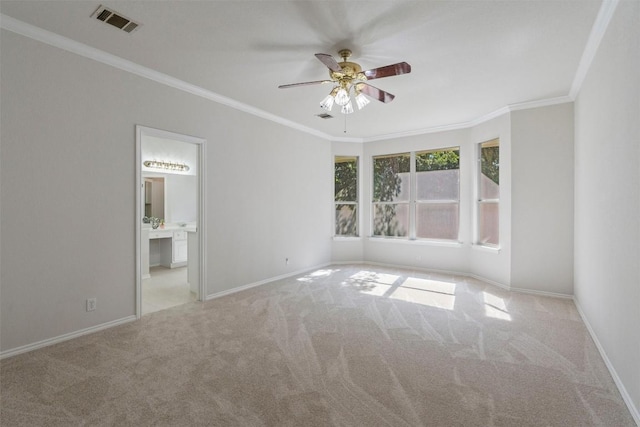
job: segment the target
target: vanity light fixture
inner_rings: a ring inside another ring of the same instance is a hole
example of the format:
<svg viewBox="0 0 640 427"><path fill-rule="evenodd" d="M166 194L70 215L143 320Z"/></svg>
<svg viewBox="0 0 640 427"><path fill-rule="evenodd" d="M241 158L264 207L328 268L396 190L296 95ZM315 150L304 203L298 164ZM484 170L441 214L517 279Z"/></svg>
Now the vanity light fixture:
<svg viewBox="0 0 640 427"><path fill-rule="evenodd" d="M184 163L171 162L152 160L148 160L143 162L143 166L150 168L161 169L179 172L186 172L190 170L189 166Z"/></svg>

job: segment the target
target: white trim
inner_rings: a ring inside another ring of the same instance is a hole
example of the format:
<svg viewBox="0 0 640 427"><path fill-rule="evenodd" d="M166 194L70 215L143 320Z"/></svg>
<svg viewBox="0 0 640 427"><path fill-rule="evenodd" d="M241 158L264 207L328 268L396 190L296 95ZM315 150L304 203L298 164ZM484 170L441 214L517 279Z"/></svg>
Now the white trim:
<svg viewBox="0 0 640 427"><path fill-rule="evenodd" d="M397 243L414 245L419 246L432 246L445 247L458 248L464 246L464 242L453 240L449 241L445 240L431 239L420 238L410 239L406 237L375 236L369 236L366 240L370 242L383 243Z"/></svg>
<svg viewBox="0 0 640 427"><path fill-rule="evenodd" d="M592 28L580 61L568 96L574 101L579 93L581 87L591 66L593 60L619 2L619 0L604 0L601 5L600 9Z"/></svg>
<svg viewBox="0 0 640 427"><path fill-rule="evenodd" d="M476 250L485 252L489 253L498 254L502 251L500 247L496 247L478 244L476 243L472 243L471 246L472 250Z"/></svg>
<svg viewBox="0 0 640 427"><path fill-rule="evenodd" d="M346 242L361 241L363 237L359 236L340 236L334 235L332 239L334 240L332 241Z"/></svg>
<svg viewBox="0 0 640 427"><path fill-rule="evenodd" d="M215 299L240 292L245 290L264 285L269 283L305 273L314 270L326 267L332 264L331 262L326 263L296 271L273 277L265 279L259 281L236 287L223 291L218 292L213 294L207 295L205 299L207 301Z"/></svg>
<svg viewBox="0 0 640 427"><path fill-rule="evenodd" d="M205 302L205 297L207 293L208 276L207 237L207 192L205 191L207 183L207 148L208 144L206 140L198 145L199 174L198 179L198 218L197 229L198 233L199 275L199 292L198 299Z"/></svg>
<svg viewBox="0 0 640 427"><path fill-rule="evenodd" d="M136 191L135 223L136 231L135 251L136 257L136 275L135 279L136 287L136 318L140 319L142 315L142 282L144 278L141 269L141 254L142 214L141 209L142 167L141 156L143 135L193 144L197 147L197 155L198 165L197 174L198 214L197 219L199 283L198 301L203 301L206 294L207 275L206 236L206 164L206 152L207 140L198 137L142 126L136 124L136 166L136 175L135 179ZM177 264L172 264L172 268Z"/></svg>
<svg viewBox="0 0 640 427"><path fill-rule="evenodd" d="M336 137L240 102L201 87L170 76L68 38L26 23L6 15L0 13L0 28L4 29L105 64L156 82L209 100L279 124L333 142L344 142L361 143L396 139L411 136L470 128L487 121L513 111L571 102L575 99L573 86L570 95L507 105L470 121L362 138L356 137ZM579 88L612 15L618 0L605 0L598 16L574 81L574 87Z"/></svg>
<svg viewBox="0 0 640 427"><path fill-rule="evenodd" d="M535 290L523 288L518 288L510 287L510 291L526 294L549 297L565 299L573 299L573 295L546 291Z"/></svg>
<svg viewBox="0 0 640 427"><path fill-rule="evenodd" d="M587 318L578 301L574 295L573 300L575 305L580 316L596 346L620 393L636 424L640 427L640 411L635 406L633 400L629 394L606 353L595 332L591 326Z"/></svg>
<svg viewBox="0 0 640 427"><path fill-rule="evenodd" d="M328 140L332 139L329 135L312 128L307 127L257 108L240 102L222 95L130 61L68 38L26 23L0 13L0 27L13 32L61 49L71 52L156 82L212 101L285 126Z"/></svg>
<svg viewBox="0 0 640 427"><path fill-rule="evenodd" d="M360 265L371 266L395 269L401 269L413 271L418 271L426 273L435 273L439 274L457 276L466 277L470 276L467 274L449 270L445 270L433 269L416 266L388 263L384 263L372 261L356 261L352 262L335 262L331 264L346 265Z"/></svg>
<svg viewBox="0 0 640 427"><path fill-rule="evenodd" d="M137 320L135 315L130 316L83 329L51 338L40 341L15 348L4 351L0 353L0 360L6 358L14 356L41 348L49 346L95 332Z"/></svg>
<svg viewBox="0 0 640 427"><path fill-rule="evenodd" d="M539 100L520 103L512 104L508 105L509 112L531 109L561 104L573 102L575 100L569 96L559 96L561 97L548 98Z"/></svg>
<svg viewBox="0 0 640 427"><path fill-rule="evenodd" d="M493 286L512 292L527 294L564 299L573 299L572 295L566 294L543 291L520 288L514 288L508 285L492 280L476 274L447 270L441 270L407 265L383 263L368 261L333 261L331 265L366 265L383 267L388 268L395 268L432 273L444 274L456 276L473 278Z"/></svg>
<svg viewBox="0 0 640 427"><path fill-rule="evenodd" d="M473 127L501 116L510 112L511 110L509 105L498 109L494 111L479 117L469 122L468 123L468 127Z"/></svg>
<svg viewBox="0 0 640 427"><path fill-rule="evenodd" d="M329 140L327 141L336 142L341 142L358 143L362 143L364 142L364 138L358 137L336 137L326 134L323 138Z"/></svg>
<svg viewBox="0 0 640 427"><path fill-rule="evenodd" d="M379 141L440 132L466 129L471 128L488 121L514 111L524 110L566 103L573 102L573 98L569 96L556 97L507 105L470 121L454 124L430 127L430 128L419 129L371 137L361 138L363 143L368 142Z"/></svg>
<svg viewBox="0 0 640 427"><path fill-rule="evenodd" d="M141 262L142 258L142 247L141 243L142 237L142 223L143 213L141 208L142 200L142 191L144 191L142 176L142 162L141 155L142 133L142 127L136 125L135 130L135 210L135 217L134 219L135 229L135 315L136 319L140 319L142 315L142 280L151 274L143 274Z"/></svg>
<svg viewBox="0 0 640 427"><path fill-rule="evenodd" d="M510 285L504 284L487 278L476 274L468 273L461 273L462 276L465 276L476 279L497 287L508 291L512 291L512 289Z"/></svg>
<svg viewBox="0 0 640 427"><path fill-rule="evenodd" d="M512 291L511 286L503 284L486 278L475 274L446 270L431 269L427 268L411 266L392 264L381 263L366 261L360 261L353 264L361 264L385 267L390 268L398 268L429 273L433 273L451 275L456 276L473 278L479 280L488 284L508 291Z"/></svg>
<svg viewBox="0 0 640 427"><path fill-rule="evenodd" d="M471 122L465 122L461 123L447 125L437 126L428 128L418 129L383 135L361 138L361 143L396 139L405 137L416 136L425 134L434 133L457 130L466 129L473 126Z"/></svg>

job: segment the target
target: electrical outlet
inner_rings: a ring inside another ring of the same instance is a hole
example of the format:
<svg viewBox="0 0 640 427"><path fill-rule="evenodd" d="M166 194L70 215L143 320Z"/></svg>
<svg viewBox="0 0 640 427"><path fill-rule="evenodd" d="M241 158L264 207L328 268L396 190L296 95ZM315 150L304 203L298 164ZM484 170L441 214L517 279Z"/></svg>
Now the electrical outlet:
<svg viewBox="0 0 640 427"><path fill-rule="evenodd" d="M96 310L97 303L97 299L95 298L90 298L86 300L86 310L87 312Z"/></svg>
<svg viewBox="0 0 640 427"><path fill-rule="evenodd" d="M288 265L289 265L289 258L285 258L285 264Z"/></svg>

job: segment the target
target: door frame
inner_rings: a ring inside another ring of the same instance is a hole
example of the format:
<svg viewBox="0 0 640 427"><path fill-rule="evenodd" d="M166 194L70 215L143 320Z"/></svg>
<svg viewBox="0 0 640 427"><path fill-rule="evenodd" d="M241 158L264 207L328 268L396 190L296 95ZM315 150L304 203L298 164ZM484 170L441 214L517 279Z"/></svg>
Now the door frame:
<svg viewBox="0 0 640 427"><path fill-rule="evenodd" d="M136 190L135 223L136 284L136 305L135 310L137 319L142 318L142 286L141 253L142 223L143 213L141 209L144 189L142 174L142 137L149 136L194 144L197 148L197 183L198 187L197 214L198 258L198 268L199 284L198 301L206 301L206 279L207 275L206 250L207 246L206 239L206 140L201 138L143 126L136 125L136 167L135 186Z"/></svg>

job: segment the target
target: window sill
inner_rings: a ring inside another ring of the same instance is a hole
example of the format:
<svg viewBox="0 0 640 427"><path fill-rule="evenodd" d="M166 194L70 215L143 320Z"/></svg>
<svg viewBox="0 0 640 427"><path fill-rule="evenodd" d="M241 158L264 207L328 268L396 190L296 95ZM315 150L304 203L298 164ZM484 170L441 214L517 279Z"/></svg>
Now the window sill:
<svg viewBox="0 0 640 427"><path fill-rule="evenodd" d="M500 247L495 247L477 244L472 244L472 249L484 252L498 254L502 251Z"/></svg>
<svg viewBox="0 0 640 427"><path fill-rule="evenodd" d="M333 241L345 242L354 241L360 241L363 239L359 236L333 236Z"/></svg>
<svg viewBox="0 0 640 427"><path fill-rule="evenodd" d="M455 241L436 240L422 239L416 239L412 240L404 238L384 237L373 237L373 236L366 239L371 242L390 243L397 243L413 245L424 246L454 247L461 247L465 244L463 242Z"/></svg>

